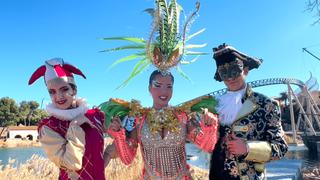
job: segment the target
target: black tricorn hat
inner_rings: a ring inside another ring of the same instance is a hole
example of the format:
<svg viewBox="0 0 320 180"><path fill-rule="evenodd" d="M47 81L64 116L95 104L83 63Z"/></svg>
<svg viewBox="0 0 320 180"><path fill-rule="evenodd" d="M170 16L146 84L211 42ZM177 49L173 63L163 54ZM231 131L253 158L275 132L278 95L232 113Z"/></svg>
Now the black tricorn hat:
<svg viewBox="0 0 320 180"><path fill-rule="evenodd" d="M249 70L257 68L261 65L262 61L262 59L251 57L237 50L231 46L228 45L224 43L223 44L218 46L219 47L213 48L214 55L213 56L214 60L215 58L216 64L217 70L216 70L214 78L218 81L222 81L222 80L218 72L218 67L222 65L236 61L241 61L243 64L243 66L248 68Z"/></svg>

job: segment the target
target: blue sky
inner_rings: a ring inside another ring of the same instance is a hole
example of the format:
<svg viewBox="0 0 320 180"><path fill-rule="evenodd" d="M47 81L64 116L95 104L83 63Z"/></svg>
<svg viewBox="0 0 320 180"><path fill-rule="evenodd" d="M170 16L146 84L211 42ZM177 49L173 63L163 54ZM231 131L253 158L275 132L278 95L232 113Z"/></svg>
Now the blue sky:
<svg viewBox="0 0 320 180"><path fill-rule="evenodd" d="M87 75L87 81L77 76L78 90L78 96L86 98L91 105L97 105L111 97L116 97L128 100L133 98L141 101L143 105L150 106L152 100L147 88L148 77L154 68L150 68L134 79L124 89L114 90L120 83L127 78L133 67L133 62L123 64L112 69L108 69L112 62L126 55L126 52L99 53L98 51L118 46L120 42L103 41L98 38L118 36L134 36L147 39L151 29L151 17L142 11L155 5L153 0L119 0L115 1L105 0L88 1L80 0L57 0L53 1L43 0L0 0L0 53L1 69L0 74L1 80L0 97L11 97L19 103L23 100L34 100L46 103L50 101L49 97L42 79L37 81L34 85L28 86L27 81L36 68L42 65L45 60L55 57L62 57L68 62L79 67ZM311 26L315 18L312 13L304 12L306 2L302 0L266 0L262 1L250 0L242 1L226 0L222 1L202 0L199 15L190 30L191 34L203 28L207 28L205 32L193 39L192 43L205 43L209 44L202 50L210 54L199 58L194 64L182 67L183 71L191 78L192 82L186 80L173 70L175 77L174 94L170 104L174 105L224 87L223 83L214 81L215 64L212 58L212 48L225 42L250 55L263 58L264 62L259 69L250 72L247 81L263 79L274 77L286 77L295 78L305 81L309 78L309 72L319 79L320 61L301 51L304 46L320 57L320 24ZM274 97L286 89L286 85L259 87L255 90ZM180 0L179 2L183 7L187 16L194 9L195 0Z"/></svg>

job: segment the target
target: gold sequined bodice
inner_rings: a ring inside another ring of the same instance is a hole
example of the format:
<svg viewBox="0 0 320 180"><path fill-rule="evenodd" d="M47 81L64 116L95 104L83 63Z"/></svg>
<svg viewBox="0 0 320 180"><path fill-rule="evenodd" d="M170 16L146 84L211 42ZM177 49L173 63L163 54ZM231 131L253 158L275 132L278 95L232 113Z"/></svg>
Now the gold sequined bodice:
<svg viewBox="0 0 320 180"><path fill-rule="evenodd" d="M185 149L186 135L186 127L184 123L180 123L180 132L175 132L169 131L165 133L163 138L161 137L160 132L156 133L151 133L147 121L142 126L141 134L141 138L142 152L145 164L146 173L144 179L150 179L148 178L157 179L181 179L181 177L188 174L186 163L186 153Z"/></svg>

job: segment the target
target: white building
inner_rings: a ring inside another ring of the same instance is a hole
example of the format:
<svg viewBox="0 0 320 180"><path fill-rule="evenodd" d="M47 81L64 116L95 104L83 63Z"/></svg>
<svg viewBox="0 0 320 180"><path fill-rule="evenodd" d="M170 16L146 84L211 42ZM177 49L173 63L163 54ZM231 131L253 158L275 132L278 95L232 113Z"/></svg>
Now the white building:
<svg viewBox="0 0 320 180"><path fill-rule="evenodd" d="M9 126L8 129L8 139L16 139L20 138L21 139L36 140L38 139L38 135L37 126Z"/></svg>

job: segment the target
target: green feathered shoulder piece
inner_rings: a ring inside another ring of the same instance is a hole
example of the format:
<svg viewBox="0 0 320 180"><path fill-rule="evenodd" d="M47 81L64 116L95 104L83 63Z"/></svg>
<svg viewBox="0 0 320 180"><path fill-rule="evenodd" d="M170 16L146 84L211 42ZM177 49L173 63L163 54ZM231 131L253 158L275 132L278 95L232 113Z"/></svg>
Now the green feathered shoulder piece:
<svg viewBox="0 0 320 180"><path fill-rule="evenodd" d="M216 108L218 105L218 100L213 96L209 95L206 95L199 97L186 102L178 106L179 108L180 109L186 112L195 112L202 113L202 109L205 108L207 108L209 112L211 112L215 114L217 114L217 112Z"/></svg>
<svg viewBox="0 0 320 180"><path fill-rule="evenodd" d="M111 122L113 117L118 117L122 120L124 120L124 117L129 116L133 116L133 117L138 115L141 114L142 110L142 108L139 102L135 100L132 100L131 102L120 99L115 98L111 98L110 100L99 105L100 110L102 110L105 114L105 127L107 127L109 126Z"/></svg>

